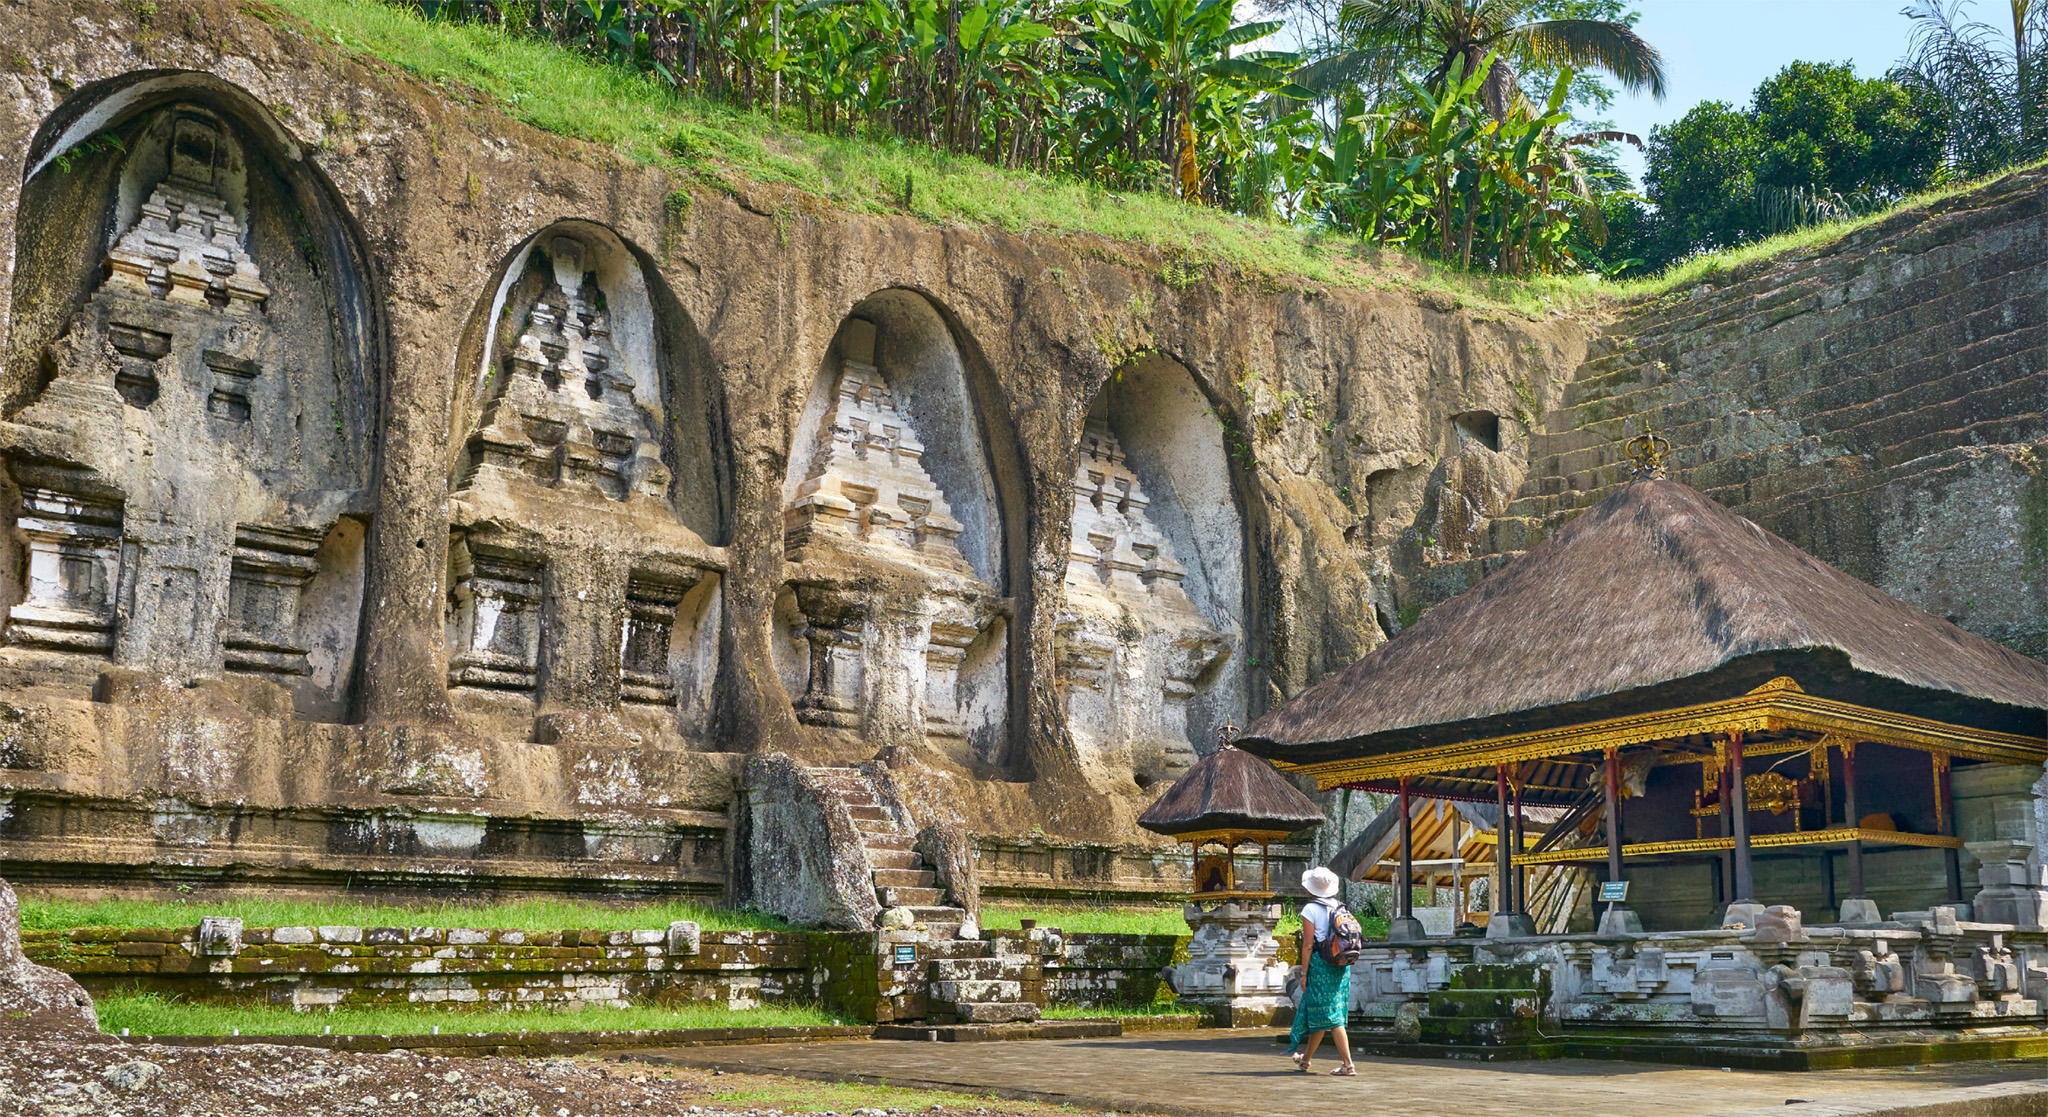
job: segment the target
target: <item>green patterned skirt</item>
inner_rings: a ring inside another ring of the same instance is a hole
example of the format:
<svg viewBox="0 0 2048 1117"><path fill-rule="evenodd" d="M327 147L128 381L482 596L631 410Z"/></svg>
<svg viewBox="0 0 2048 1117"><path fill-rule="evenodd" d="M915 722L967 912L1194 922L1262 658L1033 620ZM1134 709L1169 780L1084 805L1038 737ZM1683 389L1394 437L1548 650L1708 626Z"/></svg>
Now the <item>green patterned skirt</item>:
<svg viewBox="0 0 2048 1117"><path fill-rule="evenodd" d="M1299 1049L1309 1034L1346 1025L1349 1012L1349 968L1336 966L1328 962L1320 952L1311 947L1302 1000L1296 1011L1292 1027L1290 1053Z"/></svg>

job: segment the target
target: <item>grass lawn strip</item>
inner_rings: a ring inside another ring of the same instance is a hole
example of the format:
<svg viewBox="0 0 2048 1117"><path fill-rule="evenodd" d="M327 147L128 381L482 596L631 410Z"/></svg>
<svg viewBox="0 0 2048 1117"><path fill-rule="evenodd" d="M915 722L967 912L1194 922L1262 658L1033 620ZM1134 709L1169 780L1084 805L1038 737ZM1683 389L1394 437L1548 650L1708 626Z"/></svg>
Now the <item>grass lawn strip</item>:
<svg viewBox="0 0 2048 1117"><path fill-rule="evenodd" d="M655 1030L697 1028L808 1027L839 1025L851 1022L813 1006L799 1005L736 1009L714 1004L618 1007L593 1006L568 1013L542 1008L446 1008L403 1006L302 1011L280 1006L188 1001L151 993L106 995L95 999L102 1032L117 1034L126 1027L132 1035L279 1035L342 1034L381 1035L429 1034L436 1028L449 1035L531 1031Z"/></svg>

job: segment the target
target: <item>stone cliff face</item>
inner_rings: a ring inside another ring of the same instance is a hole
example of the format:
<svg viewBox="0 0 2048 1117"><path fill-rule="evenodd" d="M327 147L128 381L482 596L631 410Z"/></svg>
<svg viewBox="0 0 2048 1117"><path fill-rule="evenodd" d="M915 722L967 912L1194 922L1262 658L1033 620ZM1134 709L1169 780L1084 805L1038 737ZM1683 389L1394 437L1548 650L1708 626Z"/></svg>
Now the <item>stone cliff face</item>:
<svg viewBox="0 0 2048 1117"><path fill-rule="evenodd" d="M1673 442L1669 473L1836 566L1908 602L2030 655L2048 655L2048 477L2039 453L2048 431L2048 370L2043 365L2048 303L2048 171L2036 168L1868 227L1827 245L1760 262L1619 315L1592 341L1589 358L1531 440L1526 482L1465 468L1436 499L1435 518L1398 548L1402 601L1420 608L1458 593L1626 480L1622 442L1650 430Z"/></svg>
<svg viewBox="0 0 2048 1117"><path fill-rule="evenodd" d="M0 84L0 290L5 537L0 543L0 867L42 887L236 878L278 886L722 892L741 759L773 751L821 765L887 754L911 793L993 841L1046 844L1044 887L1175 891L1173 872L1110 848L1137 840L1129 819L1228 719L1243 720L1375 646L1399 625L1394 576L1405 540L1474 532L1521 487L1535 417L1556 406L1589 334L1576 320L1478 319L1439 295L1328 289L1212 270L1196 282L1140 246L844 214L773 188L726 194L512 122L218 2L159 4L145 35L124 8L0 11L11 62ZM1006 845L1004 865L1042 864Z"/></svg>

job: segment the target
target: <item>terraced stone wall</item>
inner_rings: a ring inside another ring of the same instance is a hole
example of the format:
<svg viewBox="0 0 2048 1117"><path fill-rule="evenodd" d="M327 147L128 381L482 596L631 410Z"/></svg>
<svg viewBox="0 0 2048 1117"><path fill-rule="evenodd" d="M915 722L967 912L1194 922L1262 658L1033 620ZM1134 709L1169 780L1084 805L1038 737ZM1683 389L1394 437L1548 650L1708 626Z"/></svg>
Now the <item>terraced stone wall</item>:
<svg viewBox="0 0 2048 1117"><path fill-rule="evenodd" d="M1746 266L1620 314L1593 339L1585 361L1530 441L1528 478L1507 504L1457 530L1405 540L1403 605L1421 609L1460 592L1626 481L1621 443L1647 430L1672 440L1671 474L1843 570L1929 611L2032 656L2048 655L2048 473L2039 454L2048 436L2048 331L2048 170L2035 168L1870 226L1827 244Z"/></svg>

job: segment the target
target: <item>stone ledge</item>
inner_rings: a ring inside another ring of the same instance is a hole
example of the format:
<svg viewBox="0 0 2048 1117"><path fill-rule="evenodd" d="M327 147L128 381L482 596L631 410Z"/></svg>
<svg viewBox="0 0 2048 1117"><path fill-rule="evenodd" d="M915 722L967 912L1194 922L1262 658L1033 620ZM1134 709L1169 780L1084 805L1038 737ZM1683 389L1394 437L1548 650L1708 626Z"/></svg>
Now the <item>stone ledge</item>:
<svg viewBox="0 0 2048 1117"><path fill-rule="evenodd" d="M1111 1020L1056 1020L1031 1023L976 1025L879 1025L874 1030L873 1039L946 1042L981 1042L1015 1040L1096 1038L1121 1036L1123 1030L1118 1022Z"/></svg>
<svg viewBox="0 0 2048 1117"><path fill-rule="evenodd" d="M403 1050L454 1056L519 1055L553 1056L648 1047L685 1047L792 1043L873 1038L874 1027L844 1026L674 1029L536 1032L532 1031L452 1034L348 1035L125 1036L124 1042L187 1047L219 1047L249 1045L295 1046L371 1054Z"/></svg>

